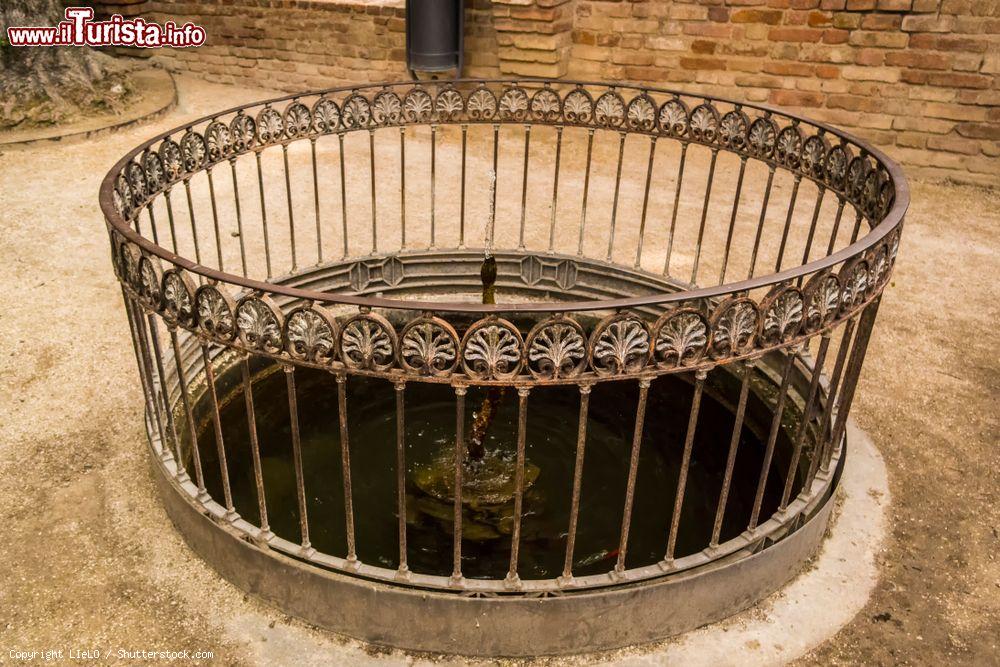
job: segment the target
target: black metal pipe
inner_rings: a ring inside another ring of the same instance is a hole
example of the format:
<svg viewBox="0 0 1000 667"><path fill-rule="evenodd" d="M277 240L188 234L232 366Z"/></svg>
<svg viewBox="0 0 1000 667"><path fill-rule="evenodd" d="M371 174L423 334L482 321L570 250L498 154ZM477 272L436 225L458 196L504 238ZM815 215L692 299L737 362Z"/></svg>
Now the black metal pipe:
<svg viewBox="0 0 1000 667"><path fill-rule="evenodd" d="M464 14L461 0L406 0L406 44L407 66L414 78L417 79L416 72L441 72L454 69L457 77L461 76L463 66L464 36Z"/></svg>

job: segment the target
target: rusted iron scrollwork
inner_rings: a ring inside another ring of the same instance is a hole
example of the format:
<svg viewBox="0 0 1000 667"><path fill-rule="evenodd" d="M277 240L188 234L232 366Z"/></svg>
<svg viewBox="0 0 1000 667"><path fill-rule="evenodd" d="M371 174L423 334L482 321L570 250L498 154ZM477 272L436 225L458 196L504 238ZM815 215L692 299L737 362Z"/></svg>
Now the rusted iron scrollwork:
<svg viewBox="0 0 1000 667"><path fill-rule="evenodd" d="M293 363L392 377L405 375L414 379L513 384L572 383L682 372L755 357L769 351L795 347L805 339L854 318L874 298L891 265L886 264L880 277L864 258L845 267L846 275L818 274L803 291L790 283L779 284L759 303L747 297L721 301L708 312L682 303L653 320L634 313L622 313L595 324L589 332L574 318L559 313L524 333L508 320L489 315L469 326L459 346L457 327L448 322L451 312L417 315L397 330L386 318L368 311L336 318L312 305L294 309L283 325L283 315L266 296L244 296L236 307L236 298L224 284L205 285L192 294L192 278L182 269L169 270L158 283L151 268L158 259L140 253L136 246L119 237L120 270L127 290L146 308L211 342Z"/></svg>

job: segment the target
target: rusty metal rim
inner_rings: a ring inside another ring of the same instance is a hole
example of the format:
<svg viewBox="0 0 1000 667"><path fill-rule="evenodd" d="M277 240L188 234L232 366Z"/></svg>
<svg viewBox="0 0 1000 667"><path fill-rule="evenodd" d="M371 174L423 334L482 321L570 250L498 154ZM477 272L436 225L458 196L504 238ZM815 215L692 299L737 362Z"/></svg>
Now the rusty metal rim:
<svg viewBox="0 0 1000 667"><path fill-rule="evenodd" d="M770 353L799 350L810 339L829 333L842 324L857 317L880 296L879 292L859 302L860 303L840 317L821 327L764 347L748 349L720 360L706 357L688 365L666 366L652 363L634 375L602 375L590 372L584 374L546 380L545 384L549 386L575 386L581 383L619 382L625 379L645 378L650 380L659 376L707 371L735 362L758 360ZM464 376L458 371L448 375L425 375L389 371L388 376L401 381L440 384L455 386L473 386L532 387L538 384L538 379L526 374L502 379L484 379ZM237 337L229 341L221 342L195 328L175 324L178 331L183 331L194 340L204 343L219 343L224 347L238 354L250 354L279 363L288 363L288 357L281 353L248 347ZM294 365L333 373L386 379L387 373L383 371L347 366L340 362L321 363L295 358ZM127 293L139 300L139 295L129 286L123 286ZM144 304L140 306L148 315L160 315Z"/></svg>
<svg viewBox="0 0 1000 667"><path fill-rule="evenodd" d="M653 87L626 86L595 82L525 78L521 79L460 79L455 84L551 84L607 87L690 97L736 105L779 115L811 125L855 144L880 162L892 179L895 195L892 206L881 222L856 242L830 255L794 268L737 282L671 293L619 299L582 301L551 304L526 302L495 304L452 302L430 302L331 294L295 288L247 278L200 265L165 249L135 232L115 209L112 196L115 179L126 164L155 142L201 122L207 122L220 115L247 108L295 99L308 95L321 95L412 84L412 82L396 82L359 86L347 86L287 95L235 107L200 118L161 134L137 146L118 161L106 175L100 187L99 201L106 220L110 227L151 254L174 265L219 282L237 285L248 289L282 295L294 299L375 308L473 313L544 312L589 311L607 309L617 310L715 297L743 292L810 275L862 254L877 244L901 224L910 200L908 184L899 165L878 149L851 134L828 125L772 106L741 102L726 98Z"/></svg>

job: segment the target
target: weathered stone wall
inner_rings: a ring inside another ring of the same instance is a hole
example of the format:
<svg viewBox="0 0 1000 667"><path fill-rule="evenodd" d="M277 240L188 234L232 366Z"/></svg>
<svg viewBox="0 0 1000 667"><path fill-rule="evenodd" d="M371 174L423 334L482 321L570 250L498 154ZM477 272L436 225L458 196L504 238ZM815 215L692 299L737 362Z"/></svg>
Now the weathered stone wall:
<svg viewBox="0 0 1000 667"><path fill-rule="evenodd" d="M543 76L645 82L790 107L854 131L887 149L913 173L988 184L1000 184L1000 0L466 0L466 76ZM286 90L405 78L405 28L403 0L150 0L150 16L156 20L194 21L206 27L209 43L196 50L165 50L156 57L172 68L199 73L214 81L260 84Z"/></svg>

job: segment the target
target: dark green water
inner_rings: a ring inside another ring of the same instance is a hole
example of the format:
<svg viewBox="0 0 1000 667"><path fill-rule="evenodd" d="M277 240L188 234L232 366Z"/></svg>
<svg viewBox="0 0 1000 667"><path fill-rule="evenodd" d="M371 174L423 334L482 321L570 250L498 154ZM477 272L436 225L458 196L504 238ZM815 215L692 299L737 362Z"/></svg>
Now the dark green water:
<svg viewBox="0 0 1000 667"><path fill-rule="evenodd" d="M528 402L527 459L541 470L526 499L519 573L524 578L556 577L562 570L571 497L580 394L575 387L533 388ZM574 569L577 576L611 571L618 546L638 390L636 381L598 383L592 390ZM398 564L394 387L383 379L348 378L347 406L357 553L361 561L394 569ZM626 561L627 568L657 563L664 555L693 387L676 376L664 376L651 383ZM347 555L336 382L328 373L299 368L296 377L310 536L314 548L333 555ZM678 557L704 549L710 538L734 417L724 404L739 392L736 379L719 370L711 375L701 406L676 551ZM261 363L254 368L254 394L268 513L273 532L295 543L300 540L285 374ZM455 391L447 386L414 382L407 384L405 419L407 477L454 441ZM221 413L234 503L239 514L255 524L259 521L245 408L237 368L226 372L223 383L235 388L224 399ZM765 410L761 399L752 394L742 435L721 539L737 536L747 525L762 459ZM411 515L408 530L408 562L412 571L444 575L452 573L452 529L425 515ZM466 576L503 578L509 565L510 538L463 542L463 570ZM516 444L517 396L509 391L488 434L486 447L513 455ZM221 501L222 491L214 435L202 400L199 441L209 493ZM761 517L768 517L777 507L787 463L787 437L782 432L767 488ZM466 399L468 423L485 392L472 388Z"/></svg>

